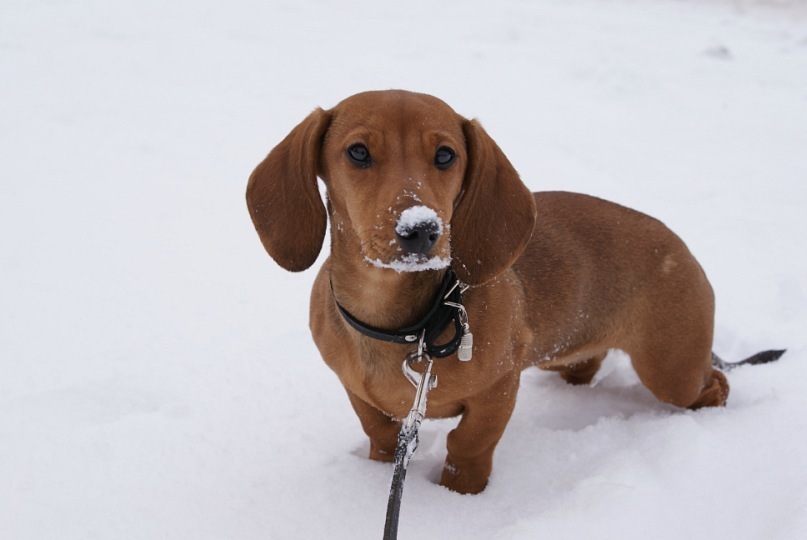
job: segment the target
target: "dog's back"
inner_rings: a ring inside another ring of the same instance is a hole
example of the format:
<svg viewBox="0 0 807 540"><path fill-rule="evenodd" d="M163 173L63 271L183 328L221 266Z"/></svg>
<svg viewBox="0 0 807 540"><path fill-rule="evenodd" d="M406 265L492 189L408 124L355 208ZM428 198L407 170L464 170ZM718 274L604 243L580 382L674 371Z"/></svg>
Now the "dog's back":
<svg viewBox="0 0 807 540"><path fill-rule="evenodd" d="M714 308L714 295L705 274L684 243L661 222L637 211L592 196L563 192L535 193L537 212L535 231L524 253L513 268L522 281L529 307L527 311L535 336L531 358L539 367L564 371L562 367L586 362L599 364L608 349L617 348L627 351L644 383L662 400L684 406L720 405L725 399L728 386L715 403L697 403L698 393L712 374L711 355ZM670 383L682 378L682 373L690 374L672 389Z"/></svg>

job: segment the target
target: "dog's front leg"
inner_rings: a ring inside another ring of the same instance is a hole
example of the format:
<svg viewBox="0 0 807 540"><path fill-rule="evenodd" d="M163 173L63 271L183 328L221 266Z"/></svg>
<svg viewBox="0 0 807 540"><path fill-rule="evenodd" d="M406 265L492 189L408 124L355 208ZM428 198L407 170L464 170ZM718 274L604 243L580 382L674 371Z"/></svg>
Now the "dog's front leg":
<svg viewBox="0 0 807 540"><path fill-rule="evenodd" d="M485 489L492 469L493 454L513 411L521 373L517 371L501 379L488 389L465 402L461 420L457 427L448 434L447 441L447 456L440 483L449 489L464 494L475 494Z"/></svg>
<svg viewBox="0 0 807 540"><path fill-rule="evenodd" d="M362 425L364 431L370 439L370 447L369 458L375 460L389 462L393 461L397 442L397 437L400 430L400 423L364 401L349 390L346 389L351 403Z"/></svg>

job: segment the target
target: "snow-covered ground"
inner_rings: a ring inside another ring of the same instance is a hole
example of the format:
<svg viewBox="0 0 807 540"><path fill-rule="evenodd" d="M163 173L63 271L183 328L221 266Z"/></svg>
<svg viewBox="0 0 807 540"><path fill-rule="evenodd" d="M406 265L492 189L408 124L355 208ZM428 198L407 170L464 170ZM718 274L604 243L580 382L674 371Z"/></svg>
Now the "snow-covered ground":
<svg viewBox="0 0 807 540"><path fill-rule="evenodd" d="M481 119L532 188L582 191L626 204L660 218L683 237L709 274L718 298L715 350L730 360L773 346L790 348L779 363L734 371L729 407L695 412L675 410L654 400L636 380L623 355L612 355L593 388L568 387L555 374L525 372L517 408L497 452L490 487L480 496L458 496L436 485L451 421L427 422L408 476L401 517L400 538L807 539L807 4L803 1L592 0L401 2L299 0L140 2L3 0L0 11L0 539L197 539L380 538L391 467L366 460L367 442L336 378L321 361L307 331L308 294L315 273L286 274L265 255L249 219L243 198L247 176L266 152L315 106L329 107L354 92L395 87L436 94L463 114Z"/></svg>

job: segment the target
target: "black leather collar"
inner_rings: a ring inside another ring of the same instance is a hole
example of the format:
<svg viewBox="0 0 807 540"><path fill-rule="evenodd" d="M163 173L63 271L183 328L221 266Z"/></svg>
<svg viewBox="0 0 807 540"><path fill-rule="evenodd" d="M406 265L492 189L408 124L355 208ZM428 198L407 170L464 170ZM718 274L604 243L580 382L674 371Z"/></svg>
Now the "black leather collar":
<svg viewBox="0 0 807 540"><path fill-rule="evenodd" d="M395 331L388 331L375 328L359 321L334 299L336 305L341 315L351 327L366 336L382 341L401 344L416 344L425 328L424 344L426 352L431 356L437 358L447 357L457 351L462 337L462 326L459 309L445 304L447 302L462 304L462 291L463 287L451 268L446 273L442 285L428 314L419 322L412 326ZM450 341L442 345L437 345L435 341L453 320L455 328L455 335Z"/></svg>

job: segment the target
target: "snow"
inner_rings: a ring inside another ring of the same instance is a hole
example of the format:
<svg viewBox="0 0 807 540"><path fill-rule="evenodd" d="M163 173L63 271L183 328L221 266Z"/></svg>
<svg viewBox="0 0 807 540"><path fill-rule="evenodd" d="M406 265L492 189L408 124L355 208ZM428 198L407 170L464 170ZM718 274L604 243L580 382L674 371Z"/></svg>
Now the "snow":
<svg viewBox="0 0 807 540"><path fill-rule="evenodd" d="M430 258L417 254L404 254L398 259L393 260L389 262L385 262L380 259L371 259L365 255L365 260L376 267L381 268L391 269L397 272L415 272L440 269L448 267L451 261L450 258L446 258L435 256Z"/></svg>
<svg viewBox="0 0 807 540"><path fill-rule="evenodd" d="M418 205L407 208L402 211L395 227L396 232L400 235L404 235L408 234L419 225L428 223L432 223L436 225L435 233L442 234L443 221L438 216L435 210L426 206Z"/></svg>
<svg viewBox="0 0 807 540"><path fill-rule="evenodd" d="M801 539L807 537L807 337L807 91L807 6L803 0L620 0L380 3L360 0L349 5L312 1L34 2L4 2L0 19L0 231L0 537L12 539L380 538L392 467L365 459L369 446L340 384L320 359L307 330L308 292L316 271L290 275L276 266L262 249L243 203L246 180L258 161L316 106L329 107L351 94L368 89L403 88L437 95L462 114L479 118L532 189L580 190L657 216L687 241L715 287L717 301L716 352L727 360L738 360L764 348L789 348L780 362L731 371L732 392L727 408L687 412L658 403L637 381L624 355L610 356L594 387L570 387L552 373L525 371L513 417L497 450L490 485L481 496L459 496L438 486L447 433L457 420L425 422L408 473L401 511L400 538L659 538Z"/></svg>

